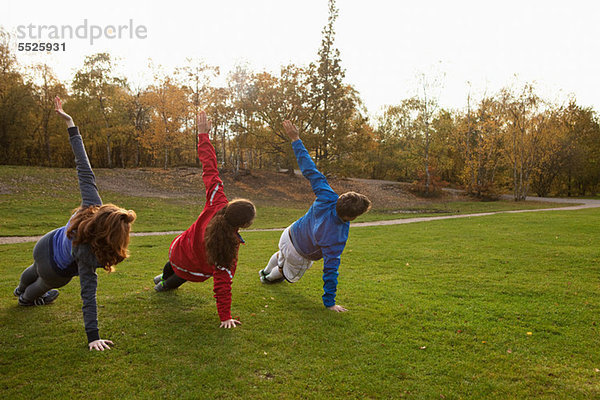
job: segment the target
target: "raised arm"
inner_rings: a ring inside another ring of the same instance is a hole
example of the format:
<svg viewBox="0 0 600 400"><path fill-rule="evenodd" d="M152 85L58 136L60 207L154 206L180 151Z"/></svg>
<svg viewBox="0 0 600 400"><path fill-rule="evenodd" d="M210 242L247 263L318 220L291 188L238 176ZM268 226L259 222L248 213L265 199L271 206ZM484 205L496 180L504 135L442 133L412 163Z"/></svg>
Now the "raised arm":
<svg viewBox="0 0 600 400"><path fill-rule="evenodd" d="M82 206L101 205L102 201L99 195L97 187L95 183L95 177L90 164L81 136L70 115L66 114L62 108L62 102L58 95L55 99L55 110L60 117L64 119L67 125L68 129L71 146L75 157L76 166L80 191L82 200Z"/></svg>
<svg viewBox="0 0 600 400"><path fill-rule="evenodd" d="M209 139L209 132L211 128L211 122L207 120L205 111L201 111L197 116L198 132L198 156L202 164L203 171L202 176L206 192L206 204L209 205L217 204L221 202L228 202L224 193L222 180L220 179L218 170L215 150Z"/></svg>
<svg viewBox="0 0 600 400"><path fill-rule="evenodd" d="M326 178L322 173L318 171L314 162L300 139L298 130L291 122L286 120L283 124L286 134L292 142L292 147L303 176L309 180L314 193L318 199L331 200L337 201L338 196L329 185Z"/></svg>

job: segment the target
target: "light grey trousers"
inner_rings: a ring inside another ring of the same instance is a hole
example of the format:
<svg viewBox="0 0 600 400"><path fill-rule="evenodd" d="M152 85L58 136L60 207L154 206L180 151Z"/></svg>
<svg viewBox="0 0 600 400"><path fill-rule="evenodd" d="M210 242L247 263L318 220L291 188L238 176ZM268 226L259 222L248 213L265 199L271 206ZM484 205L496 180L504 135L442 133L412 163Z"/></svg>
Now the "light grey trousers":
<svg viewBox="0 0 600 400"><path fill-rule="evenodd" d="M48 290L61 287L67 284L73 278L58 275L52 266L52 261L50 257L51 251L53 232L49 232L40 239L36 244L33 250L34 263L24 271L21 276L19 286L23 299L28 302L32 302L47 292Z"/></svg>

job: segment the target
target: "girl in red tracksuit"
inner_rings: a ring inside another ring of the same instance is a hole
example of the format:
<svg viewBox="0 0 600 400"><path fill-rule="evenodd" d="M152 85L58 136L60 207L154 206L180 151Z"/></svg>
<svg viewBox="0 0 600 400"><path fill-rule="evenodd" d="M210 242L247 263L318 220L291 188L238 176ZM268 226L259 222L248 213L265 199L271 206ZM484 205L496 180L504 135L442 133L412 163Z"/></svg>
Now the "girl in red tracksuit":
<svg viewBox="0 0 600 400"><path fill-rule="evenodd" d="M202 282L213 276L214 292L218 312L221 322L220 327L229 328L234 327L241 322L231 317L231 285L236 268L239 245L244 242L238 232L239 228L246 228L251 225L255 216L255 207L250 201L241 199L228 202L223 189L223 183L219 177L215 151L209 139L210 121L206 120L206 115L203 110L198 116L198 156L202 164L203 170L202 176L206 191L206 202L203 210L195 223L172 241L169 251L169 260L166 264L161 275L154 278L155 290L159 292L175 289L187 281Z"/></svg>

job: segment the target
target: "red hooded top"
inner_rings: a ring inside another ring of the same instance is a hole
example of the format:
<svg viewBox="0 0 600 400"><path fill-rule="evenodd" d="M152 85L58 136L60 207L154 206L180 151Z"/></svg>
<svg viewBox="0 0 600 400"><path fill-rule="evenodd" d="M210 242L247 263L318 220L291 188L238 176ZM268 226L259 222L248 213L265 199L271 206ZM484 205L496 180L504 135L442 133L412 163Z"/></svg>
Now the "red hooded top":
<svg viewBox="0 0 600 400"><path fill-rule="evenodd" d="M214 286L213 290L217 305L217 310L221 321L231 320L231 286L237 263L237 255L232 266L225 267L208 264L205 248L204 234L208 223L217 212L228 204L223 188L223 184L218 174L217 163L215 151L206 133L200 133L198 137L198 156L202 164L203 170L202 177L206 190L206 202L203 210L196 221L184 232L175 238L171 244L169 252L169 260L176 275L189 281L200 282L212 277Z"/></svg>

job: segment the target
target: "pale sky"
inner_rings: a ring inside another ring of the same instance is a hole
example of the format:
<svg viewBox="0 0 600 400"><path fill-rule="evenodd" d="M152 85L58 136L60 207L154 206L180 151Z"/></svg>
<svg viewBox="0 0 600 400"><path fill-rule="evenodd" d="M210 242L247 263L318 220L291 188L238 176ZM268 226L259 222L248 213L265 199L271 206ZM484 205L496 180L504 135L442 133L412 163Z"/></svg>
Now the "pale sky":
<svg viewBox="0 0 600 400"><path fill-rule="evenodd" d="M448 1L338 0L339 16L336 25L336 44L341 53L342 66L346 69L346 81L357 89L371 114L378 114L383 105L394 104L415 94L418 74L444 74L444 85L438 96L443 107L465 108L469 86L474 99L515 82L537 81L538 93L548 100L563 102L573 93L580 104L600 110L600 1L512 1ZM71 25L75 28L88 20L88 25L126 25L132 19L134 26L143 25L147 28L147 39L99 39L92 46L87 39L65 39L66 51L47 53L17 52L20 63L27 66L43 61L51 66L61 80L70 81L86 55L106 51L119 58L119 71L135 84L145 84L151 79L148 58L170 70L185 63L186 56L198 58L227 72L240 63L247 63L252 70L277 72L282 64L305 65L316 59L323 27L327 19L327 0L307 0L145 1L105 0L101 2L7 0L1 4L0 26L15 34L18 25ZM38 40L13 38L15 51L18 42L32 42Z"/></svg>

